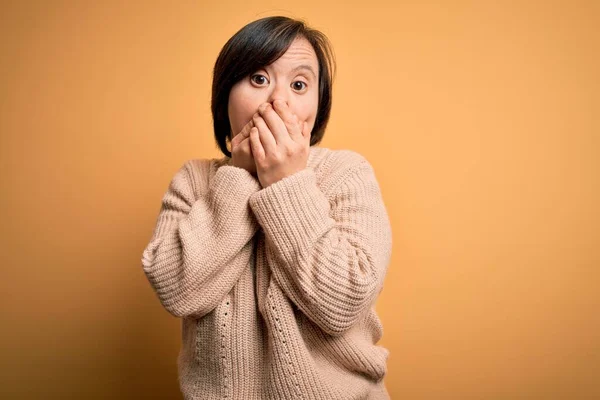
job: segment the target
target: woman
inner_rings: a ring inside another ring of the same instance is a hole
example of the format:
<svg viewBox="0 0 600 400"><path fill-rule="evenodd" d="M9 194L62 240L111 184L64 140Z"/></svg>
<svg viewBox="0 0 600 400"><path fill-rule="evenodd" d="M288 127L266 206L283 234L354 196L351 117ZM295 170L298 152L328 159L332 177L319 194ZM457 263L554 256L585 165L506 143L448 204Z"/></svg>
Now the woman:
<svg viewBox="0 0 600 400"><path fill-rule="evenodd" d="M334 61L327 37L299 21L284 17L267 17L246 25L225 44L216 61L213 80L212 105L215 139L225 156L220 159L196 159L187 161L175 175L164 197L153 236L142 255L143 270L162 304L173 316L182 318L182 345L178 359L180 389L186 399L389 399L384 383L388 350L376 344L382 335L382 326L374 308L384 280L391 254L391 227L373 169L364 157L351 150L332 150L315 146L322 139L331 110L331 89Z"/></svg>

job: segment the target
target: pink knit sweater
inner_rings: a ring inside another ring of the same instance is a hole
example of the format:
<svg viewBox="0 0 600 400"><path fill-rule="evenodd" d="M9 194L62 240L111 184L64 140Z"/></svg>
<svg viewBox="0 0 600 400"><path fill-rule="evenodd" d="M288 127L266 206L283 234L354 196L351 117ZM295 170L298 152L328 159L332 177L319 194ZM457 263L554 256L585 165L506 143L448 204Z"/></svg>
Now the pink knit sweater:
<svg viewBox="0 0 600 400"><path fill-rule="evenodd" d="M392 238L389 219L372 166L360 153L349 150L334 150L312 146L307 168L263 189L257 179L244 169L233 166L230 158L188 160L175 175L164 197L153 235L142 256L143 269L162 306L171 314L182 319L182 345L178 358L179 384L185 399L318 399L329 400L390 399L383 381L389 350L377 345L384 331L373 306L382 289L391 254Z"/></svg>

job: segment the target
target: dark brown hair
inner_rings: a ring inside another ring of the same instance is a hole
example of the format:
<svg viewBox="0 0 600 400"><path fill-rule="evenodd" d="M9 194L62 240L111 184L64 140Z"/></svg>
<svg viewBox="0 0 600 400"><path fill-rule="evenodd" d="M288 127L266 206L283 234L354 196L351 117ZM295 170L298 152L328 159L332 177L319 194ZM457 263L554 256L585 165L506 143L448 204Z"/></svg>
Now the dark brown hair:
<svg viewBox="0 0 600 400"><path fill-rule="evenodd" d="M304 21L282 16L272 16L253 21L242 28L228 40L221 50L215 64L213 74L211 106L215 138L219 148L227 157L231 157L231 153L227 147L227 143L231 138L231 128L228 113L228 104L230 91L235 84L255 71L268 65L275 61L284 54L296 37L303 37L312 45L317 57L319 68L319 101L315 124L311 133L310 145L318 144L322 139L330 116L332 101L332 85L335 73L335 59L331 44L323 33L307 26Z"/></svg>

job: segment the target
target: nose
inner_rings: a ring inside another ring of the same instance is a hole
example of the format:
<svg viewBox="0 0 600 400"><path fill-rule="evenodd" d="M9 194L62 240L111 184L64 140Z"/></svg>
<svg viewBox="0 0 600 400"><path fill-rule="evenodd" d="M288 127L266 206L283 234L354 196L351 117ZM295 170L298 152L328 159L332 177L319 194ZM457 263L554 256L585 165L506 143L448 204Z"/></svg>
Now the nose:
<svg viewBox="0 0 600 400"><path fill-rule="evenodd" d="M289 103L290 99L289 94L285 84L278 83L273 86L273 90L271 92L267 101L272 104L275 100L282 100L288 103L288 105L292 105Z"/></svg>

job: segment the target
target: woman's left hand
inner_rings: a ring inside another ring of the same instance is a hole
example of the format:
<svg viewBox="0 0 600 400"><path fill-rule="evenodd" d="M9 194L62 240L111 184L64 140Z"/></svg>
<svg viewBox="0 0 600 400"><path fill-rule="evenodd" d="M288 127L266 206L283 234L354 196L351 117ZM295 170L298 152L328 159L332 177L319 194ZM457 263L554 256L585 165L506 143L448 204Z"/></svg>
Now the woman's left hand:
<svg viewBox="0 0 600 400"><path fill-rule="evenodd" d="M300 122L297 117L283 100L275 100L272 107L270 103L264 103L259 106L258 112L253 115L254 127L250 132L250 141L259 180L263 189L282 179L306 168L310 149L310 135L306 121Z"/></svg>

